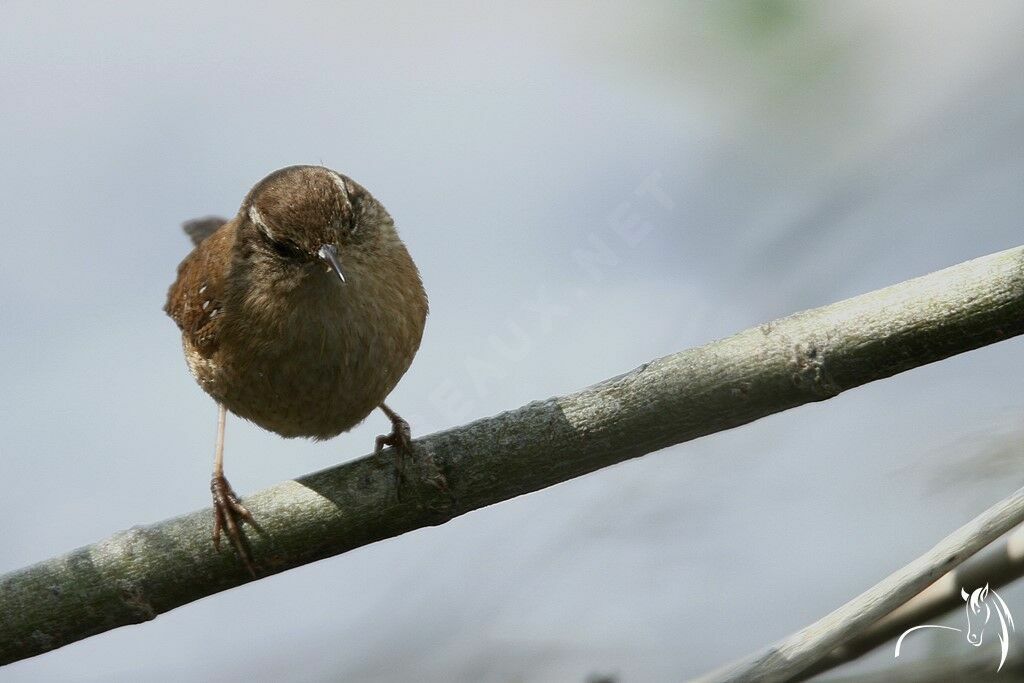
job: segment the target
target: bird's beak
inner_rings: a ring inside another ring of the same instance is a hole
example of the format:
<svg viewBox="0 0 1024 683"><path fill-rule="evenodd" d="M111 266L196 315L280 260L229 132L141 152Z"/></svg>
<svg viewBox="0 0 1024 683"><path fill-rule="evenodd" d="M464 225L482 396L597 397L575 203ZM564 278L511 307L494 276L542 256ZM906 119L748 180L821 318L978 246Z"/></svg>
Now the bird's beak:
<svg viewBox="0 0 1024 683"><path fill-rule="evenodd" d="M341 267L340 261L336 247L332 244L325 244L320 247L317 254L320 258L327 262L329 266L338 276L343 283L346 282L344 274Z"/></svg>

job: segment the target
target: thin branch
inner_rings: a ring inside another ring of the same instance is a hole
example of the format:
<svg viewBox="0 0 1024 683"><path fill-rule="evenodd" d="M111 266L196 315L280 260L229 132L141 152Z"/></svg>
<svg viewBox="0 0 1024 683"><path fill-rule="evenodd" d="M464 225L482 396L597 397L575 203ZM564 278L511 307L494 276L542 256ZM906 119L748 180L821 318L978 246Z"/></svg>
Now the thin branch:
<svg viewBox="0 0 1024 683"><path fill-rule="evenodd" d="M789 636L762 652L699 679L699 683L716 683L748 681L768 682L797 680L820 660L828 656L831 651L898 608L938 579L1024 520L1024 488L1021 488L952 533L927 552L833 612L800 631Z"/></svg>
<svg viewBox="0 0 1024 683"><path fill-rule="evenodd" d="M961 609L965 606L960 592L963 587L969 592L986 584L993 588L1000 588L1024 575L1024 527L1020 527L974 556L927 588L909 601L831 652L828 656L800 675L799 679L805 679L859 657L893 640L909 628L926 623L955 609Z"/></svg>
<svg viewBox="0 0 1024 683"><path fill-rule="evenodd" d="M512 411L417 440L419 478L413 474L401 500L395 496L391 453L366 457L260 491L244 501L265 529L263 534L250 533L253 551L266 576L429 525L441 524L465 512L559 483L612 464L813 401L824 400L850 388L1024 333L1024 248L1015 248L839 303L752 328L727 339L662 358L577 393L531 404ZM216 553L210 544L211 512L203 510L145 527L136 527L95 544L0 577L0 664L22 659L119 626L141 622L186 603L247 582L250 575L231 553ZM438 466L448 481L449 496L430 484Z"/></svg>
<svg viewBox="0 0 1024 683"><path fill-rule="evenodd" d="M993 656L992 648L973 648L963 639L964 651L956 656L944 655L922 661L910 662L895 661L889 668L882 671L839 677L829 677L826 683L934 683L938 681L969 681L973 683L1007 683L1024 680L1024 656L1011 652L1002 668L997 671L998 653Z"/></svg>

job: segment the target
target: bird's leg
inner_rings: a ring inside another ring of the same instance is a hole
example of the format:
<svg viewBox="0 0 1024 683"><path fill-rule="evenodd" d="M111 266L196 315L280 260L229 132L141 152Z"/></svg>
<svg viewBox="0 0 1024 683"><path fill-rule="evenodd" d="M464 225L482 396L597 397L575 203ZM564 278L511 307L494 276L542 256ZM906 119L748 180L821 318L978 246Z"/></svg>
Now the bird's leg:
<svg viewBox="0 0 1024 683"><path fill-rule="evenodd" d="M409 424L384 403L379 406L392 423L392 432L387 435L379 435L376 439L375 454L379 454L386 445L394 448L394 468L396 484L396 494L401 501L401 487L405 480L404 472L406 459L413 459L414 455ZM448 493L447 482L443 474L435 464L426 478L429 483L441 492Z"/></svg>
<svg viewBox="0 0 1024 683"><path fill-rule="evenodd" d="M235 550L252 576L256 576L255 566L247 543L241 528L245 521L256 527L256 523L250 512L239 500L223 473L223 453L226 412L225 405L218 403L218 426L213 473L210 486L213 499L214 516L213 543L215 548L219 553L221 531L225 532Z"/></svg>

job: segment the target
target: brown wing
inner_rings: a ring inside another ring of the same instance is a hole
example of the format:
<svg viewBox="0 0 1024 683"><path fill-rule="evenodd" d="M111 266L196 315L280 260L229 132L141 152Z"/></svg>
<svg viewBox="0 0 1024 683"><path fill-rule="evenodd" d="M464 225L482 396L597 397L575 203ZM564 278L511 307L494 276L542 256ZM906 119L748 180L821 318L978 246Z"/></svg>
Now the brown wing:
<svg viewBox="0 0 1024 683"><path fill-rule="evenodd" d="M200 242L178 267L178 275L168 292L168 297L164 310L177 324L185 337L204 357L208 357L216 351L219 341L220 316L225 296L226 274L231 261L231 254L234 238L234 230L226 224L225 229L215 231Z"/></svg>

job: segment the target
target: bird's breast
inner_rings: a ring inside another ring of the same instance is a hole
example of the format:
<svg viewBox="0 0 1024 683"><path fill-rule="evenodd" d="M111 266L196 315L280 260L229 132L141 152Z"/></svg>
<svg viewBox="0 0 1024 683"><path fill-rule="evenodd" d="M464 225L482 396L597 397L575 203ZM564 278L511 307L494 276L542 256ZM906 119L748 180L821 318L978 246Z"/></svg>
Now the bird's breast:
<svg viewBox="0 0 1024 683"><path fill-rule="evenodd" d="M353 273L346 284L315 269L297 283L293 277L287 286L266 291L254 286L233 301L217 354L210 360L214 366L203 387L235 413L281 435L329 438L354 426L382 403L408 368L419 345L425 321L426 301L418 278L410 285L373 277L371 273ZM273 281L262 283L272 289Z"/></svg>

